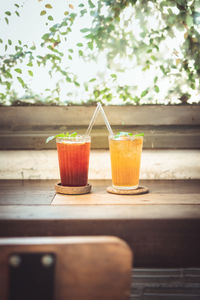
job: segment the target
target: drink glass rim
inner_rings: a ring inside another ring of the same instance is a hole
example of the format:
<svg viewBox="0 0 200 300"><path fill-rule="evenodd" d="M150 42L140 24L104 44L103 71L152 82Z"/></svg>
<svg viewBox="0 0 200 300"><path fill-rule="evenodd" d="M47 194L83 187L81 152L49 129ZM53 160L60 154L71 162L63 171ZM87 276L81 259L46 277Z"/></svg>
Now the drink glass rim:
<svg viewBox="0 0 200 300"><path fill-rule="evenodd" d="M76 135L78 136L64 137L57 137L56 140L57 143L65 142L78 143L82 143L91 142L91 136L87 135Z"/></svg>
<svg viewBox="0 0 200 300"><path fill-rule="evenodd" d="M113 135L109 135L109 139L111 139L117 141L122 141L133 140L142 139L143 141L143 136L136 136L132 135L128 136L115 137L114 133Z"/></svg>

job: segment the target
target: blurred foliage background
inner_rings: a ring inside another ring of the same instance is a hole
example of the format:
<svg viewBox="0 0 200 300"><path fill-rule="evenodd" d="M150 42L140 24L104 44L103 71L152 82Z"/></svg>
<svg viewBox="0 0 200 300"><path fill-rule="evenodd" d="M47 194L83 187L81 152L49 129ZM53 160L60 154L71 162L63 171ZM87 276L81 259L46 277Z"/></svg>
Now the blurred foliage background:
<svg viewBox="0 0 200 300"><path fill-rule="evenodd" d="M27 42L17 38L13 40L0 34L0 105L53 105L92 104L100 101L104 104L132 104L136 105L149 104L181 104L200 103L200 0L105 0L68 1L65 9L59 17L59 22L55 22L54 9L60 4L47 1L39 0L38 4L41 23L45 24L45 30L37 43L31 40ZM41 68L45 68L52 82L48 88L44 85L44 91L38 92L32 89L31 82L38 75ZM1 21L9 27L13 16L20 18L25 4L16 2L11 10L1 11ZM74 60L79 64L79 68L72 68ZM17 85L22 90L18 93Z"/></svg>

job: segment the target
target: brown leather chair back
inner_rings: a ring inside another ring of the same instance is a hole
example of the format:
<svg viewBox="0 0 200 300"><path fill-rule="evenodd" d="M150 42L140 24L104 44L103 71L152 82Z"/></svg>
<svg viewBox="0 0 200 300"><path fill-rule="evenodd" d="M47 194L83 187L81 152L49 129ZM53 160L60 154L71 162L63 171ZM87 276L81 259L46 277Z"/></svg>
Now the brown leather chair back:
<svg viewBox="0 0 200 300"><path fill-rule="evenodd" d="M125 242L115 237L93 237L52 237L18 238L0 238L0 300L56 300L110 300L114 299L125 300L129 299L130 293L132 258L132 252Z"/></svg>

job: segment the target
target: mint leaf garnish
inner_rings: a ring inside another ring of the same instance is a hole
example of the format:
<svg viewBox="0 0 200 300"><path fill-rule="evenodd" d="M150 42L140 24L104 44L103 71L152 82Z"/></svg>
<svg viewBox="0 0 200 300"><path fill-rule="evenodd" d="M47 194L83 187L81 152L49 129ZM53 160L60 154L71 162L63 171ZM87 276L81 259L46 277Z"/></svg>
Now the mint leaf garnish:
<svg viewBox="0 0 200 300"><path fill-rule="evenodd" d="M77 132L74 132L70 134L71 133L67 132L65 133L61 133L54 136L51 136L46 139L46 143L50 142L52 140L57 138L58 137L76 137L77 136Z"/></svg>
<svg viewBox="0 0 200 300"><path fill-rule="evenodd" d="M127 132L118 132L115 136L115 138L118 138L124 136L131 136L134 134Z"/></svg>
<svg viewBox="0 0 200 300"><path fill-rule="evenodd" d="M73 137L77 136L77 132L73 132L73 133L68 135L68 137Z"/></svg>
<svg viewBox="0 0 200 300"><path fill-rule="evenodd" d="M50 136L46 139L46 143L47 143L54 139L56 137L54 136Z"/></svg>
<svg viewBox="0 0 200 300"><path fill-rule="evenodd" d="M118 132L114 137L114 138L127 137L131 136L135 137L144 136L144 133L141 133L133 135L133 133L127 132Z"/></svg>
<svg viewBox="0 0 200 300"><path fill-rule="evenodd" d="M138 133L140 134L135 134L134 137L143 136L144 136L144 133Z"/></svg>

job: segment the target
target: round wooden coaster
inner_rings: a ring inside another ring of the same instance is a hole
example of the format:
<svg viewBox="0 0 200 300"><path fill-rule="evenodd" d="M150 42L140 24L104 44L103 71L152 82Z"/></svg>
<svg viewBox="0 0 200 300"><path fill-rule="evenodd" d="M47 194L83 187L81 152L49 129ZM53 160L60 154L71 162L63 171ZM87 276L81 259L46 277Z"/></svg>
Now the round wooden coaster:
<svg viewBox="0 0 200 300"><path fill-rule="evenodd" d="M55 186L56 193L66 194L70 195L74 195L85 194L90 193L92 185L88 184L85 186L62 186L61 183L56 183Z"/></svg>
<svg viewBox="0 0 200 300"><path fill-rule="evenodd" d="M149 192L149 189L148 188L144 186L140 186L136 189L122 190L124 189L117 189L111 186L110 186L108 187L107 188L107 192L109 193L123 195L135 195L144 194Z"/></svg>

